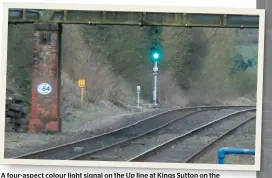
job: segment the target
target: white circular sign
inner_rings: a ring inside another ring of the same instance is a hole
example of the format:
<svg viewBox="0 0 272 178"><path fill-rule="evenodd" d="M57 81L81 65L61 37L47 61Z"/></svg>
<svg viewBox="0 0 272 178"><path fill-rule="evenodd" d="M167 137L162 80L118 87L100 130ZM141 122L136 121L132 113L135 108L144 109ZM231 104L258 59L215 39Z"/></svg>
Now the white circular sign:
<svg viewBox="0 0 272 178"><path fill-rule="evenodd" d="M46 83L41 83L37 86L37 90L40 94L45 95L47 95L51 93L52 92L52 88L50 84Z"/></svg>

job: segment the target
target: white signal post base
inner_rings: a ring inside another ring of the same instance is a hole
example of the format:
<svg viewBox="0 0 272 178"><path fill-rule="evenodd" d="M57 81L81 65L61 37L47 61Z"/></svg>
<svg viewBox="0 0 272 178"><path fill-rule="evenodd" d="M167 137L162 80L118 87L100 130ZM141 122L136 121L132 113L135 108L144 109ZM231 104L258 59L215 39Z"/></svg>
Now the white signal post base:
<svg viewBox="0 0 272 178"><path fill-rule="evenodd" d="M157 102L157 80L158 72L158 68L157 63L159 62L154 62L153 73L154 77L154 81L153 96L153 107L156 107L158 105Z"/></svg>

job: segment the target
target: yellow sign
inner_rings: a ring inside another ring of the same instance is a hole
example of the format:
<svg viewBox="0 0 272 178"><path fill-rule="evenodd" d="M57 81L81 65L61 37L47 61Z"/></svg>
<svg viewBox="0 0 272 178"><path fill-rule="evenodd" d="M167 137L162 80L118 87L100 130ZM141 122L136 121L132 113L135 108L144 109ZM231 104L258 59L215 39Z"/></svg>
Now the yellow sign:
<svg viewBox="0 0 272 178"><path fill-rule="evenodd" d="M85 80L84 79L80 79L79 81L78 79L78 87L81 88L85 88Z"/></svg>

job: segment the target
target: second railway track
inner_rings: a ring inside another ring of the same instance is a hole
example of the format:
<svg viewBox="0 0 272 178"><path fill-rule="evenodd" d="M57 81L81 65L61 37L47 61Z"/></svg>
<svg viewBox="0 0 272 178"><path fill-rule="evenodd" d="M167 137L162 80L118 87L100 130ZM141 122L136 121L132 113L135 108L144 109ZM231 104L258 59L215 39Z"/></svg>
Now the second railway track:
<svg viewBox="0 0 272 178"><path fill-rule="evenodd" d="M151 150L150 152L155 152L151 149L154 147L157 148L156 145L163 145L174 138L178 137L191 131L199 127L200 128L204 126L208 123L217 123L218 118L223 118L220 121L228 118L243 115L245 115L245 113L255 111L251 109L248 110L237 111L229 110L221 110L221 112L215 111L216 110L210 111L196 112L186 115L180 119L175 120L164 126L159 129L154 130L140 136L136 138L133 138L119 144L118 144L92 152L82 154L82 155L72 158L79 160L86 160L109 161L129 161L131 158L133 161L133 156L139 154L141 159L143 153L143 157ZM161 155L156 157L163 157Z"/></svg>
<svg viewBox="0 0 272 178"><path fill-rule="evenodd" d="M197 107L193 107L173 110L150 117L140 121L134 124L121 128L114 131L103 134L75 142L58 146L51 148L30 153L21 156L15 157L18 159L40 159L61 160L76 159L80 158L85 155L101 150L105 149L110 148L116 145L127 142L127 141L139 138L144 135L148 134L165 127L170 124L196 113L207 112L205 111L221 110L232 109L232 113L235 110L239 110L247 108L252 110L256 110L254 106L201 106ZM75 147L83 148L84 153L79 153L74 150Z"/></svg>
<svg viewBox="0 0 272 178"><path fill-rule="evenodd" d="M155 162L188 163L190 162L206 149L212 146L216 142L226 135L234 131L246 123L254 119L256 114L248 112L239 112L230 114L207 123L190 131L175 137L142 153L128 160L128 161L147 162Z"/></svg>

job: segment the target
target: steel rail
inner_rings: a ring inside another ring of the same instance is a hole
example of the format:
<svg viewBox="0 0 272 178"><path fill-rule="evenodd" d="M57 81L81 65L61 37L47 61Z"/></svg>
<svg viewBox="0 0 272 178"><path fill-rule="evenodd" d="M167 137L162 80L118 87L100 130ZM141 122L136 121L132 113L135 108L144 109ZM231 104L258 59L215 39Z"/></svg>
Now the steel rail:
<svg viewBox="0 0 272 178"><path fill-rule="evenodd" d="M124 140L120 142L117 142L108 146L92 151L84 153L80 155L74 156L76 157L71 158L71 160L88 160L91 155L99 154L99 152L103 152L108 150L106 149L112 149L117 146L120 145L133 141L138 139L145 138L143 137L150 135L148 134L153 134L157 131L161 130L174 123L184 119L190 116L198 113L203 111L205 112L215 110L213 109L205 109L203 110L195 111L184 115L184 116L175 119L170 121L163 125L150 130L149 131L139 135L135 137L132 137L128 139Z"/></svg>
<svg viewBox="0 0 272 178"><path fill-rule="evenodd" d="M124 140L120 142L117 142L113 144L90 152L84 153L80 155L76 156L70 159L73 160L79 160L84 157L88 155L97 153L101 151L103 151L107 149L118 145L123 144L127 142L132 141L139 138L154 132L164 128L173 123L177 121L185 118L194 114L201 112L210 111L209 109L204 109L206 110L194 111L189 113L184 115L184 116L178 118L166 123L166 124L163 125L150 130L149 131L139 135L135 137L132 137L128 139Z"/></svg>
<svg viewBox="0 0 272 178"><path fill-rule="evenodd" d="M175 137L174 138L163 143L143 152L140 154L128 160L128 162L134 162L144 158L153 153L157 151L163 147L165 147L174 142L180 139L187 137L204 129L212 125L228 118L233 116L256 110L257 109L246 109L244 110L235 112L222 117L216 120L210 122L206 124L196 128L186 133L179 136Z"/></svg>
<svg viewBox="0 0 272 178"><path fill-rule="evenodd" d="M209 143L203 147L198 151L196 152L190 157L185 161L185 163L189 163L196 159L196 158L208 149L210 148L217 142L227 135L232 133L236 131L238 129L252 120L256 118L256 116L254 116L250 118L241 123L235 127L227 131L213 140L213 141Z"/></svg>

